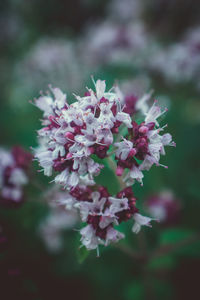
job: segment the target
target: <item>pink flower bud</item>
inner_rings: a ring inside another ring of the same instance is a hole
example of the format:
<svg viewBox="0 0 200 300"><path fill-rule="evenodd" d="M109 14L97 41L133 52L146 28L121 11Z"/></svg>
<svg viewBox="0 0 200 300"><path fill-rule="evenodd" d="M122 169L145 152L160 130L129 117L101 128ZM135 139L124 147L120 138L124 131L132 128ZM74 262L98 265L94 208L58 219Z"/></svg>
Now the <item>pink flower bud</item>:
<svg viewBox="0 0 200 300"><path fill-rule="evenodd" d="M131 157L135 155L137 151L136 150L135 148L132 148L129 153L128 156Z"/></svg>
<svg viewBox="0 0 200 300"><path fill-rule="evenodd" d="M114 127L113 129L112 127L112 133L116 133L115 134L119 132L119 129Z"/></svg>
<svg viewBox="0 0 200 300"><path fill-rule="evenodd" d="M69 152L66 156L67 159L71 159L72 157L72 153Z"/></svg>
<svg viewBox="0 0 200 300"><path fill-rule="evenodd" d="M147 128L149 127L143 126L142 126L139 128L139 132L144 134L147 133L149 129Z"/></svg>
<svg viewBox="0 0 200 300"><path fill-rule="evenodd" d="M120 166L118 166L116 170L116 175L118 176L122 176L122 175L124 171L124 169Z"/></svg>
<svg viewBox="0 0 200 300"><path fill-rule="evenodd" d="M65 137L70 140L74 140L74 136L73 133L69 132L67 132L66 134L65 132Z"/></svg>

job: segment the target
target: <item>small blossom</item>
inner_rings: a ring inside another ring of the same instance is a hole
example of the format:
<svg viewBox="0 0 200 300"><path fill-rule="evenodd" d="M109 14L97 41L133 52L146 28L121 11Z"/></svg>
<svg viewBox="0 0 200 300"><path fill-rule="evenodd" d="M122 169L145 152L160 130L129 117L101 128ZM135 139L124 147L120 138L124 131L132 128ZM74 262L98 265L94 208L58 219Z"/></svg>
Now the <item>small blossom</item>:
<svg viewBox="0 0 200 300"><path fill-rule="evenodd" d="M151 223L150 222L156 219L154 219L147 217L140 215L142 214L136 213L135 213L133 217L134 221L135 221L134 225L132 229L133 232L137 234L141 230L141 226L145 226L152 227Z"/></svg>
<svg viewBox="0 0 200 300"><path fill-rule="evenodd" d="M116 155L116 157L120 158L122 160L126 160L129 154L133 148L133 144L132 142L125 139L124 140L124 141L116 143L113 145L117 147L117 149L115 153Z"/></svg>
<svg viewBox="0 0 200 300"><path fill-rule="evenodd" d="M165 114L165 111L161 111L161 109L157 104L156 106L156 102L155 101L153 105L146 114L145 122L146 124L151 123L155 123L158 127L159 125L159 124L157 120L164 112Z"/></svg>
<svg viewBox="0 0 200 300"><path fill-rule="evenodd" d="M95 232L92 226L93 225L88 225L82 229L81 230L80 232L81 236L81 242L88 250L92 250L97 249L98 245L102 243L100 239L100 238L95 235Z"/></svg>

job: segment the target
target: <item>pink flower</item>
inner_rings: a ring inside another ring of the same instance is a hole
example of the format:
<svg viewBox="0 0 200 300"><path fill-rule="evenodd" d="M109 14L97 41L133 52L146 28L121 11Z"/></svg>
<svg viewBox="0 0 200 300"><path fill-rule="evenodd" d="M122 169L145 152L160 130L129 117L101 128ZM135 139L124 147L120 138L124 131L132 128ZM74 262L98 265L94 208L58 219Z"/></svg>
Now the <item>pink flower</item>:
<svg viewBox="0 0 200 300"><path fill-rule="evenodd" d="M165 154L165 146L175 146L169 133L160 135L164 128L159 126L158 119L164 113L156 103L149 109L146 102L150 99L150 94L139 99L135 98L126 98L117 86L106 92L106 81L93 81L95 90L89 89L84 96L75 96L77 101L68 105L66 96L58 89L50 89L53 95L43 96L36 100L36 104L43 112L42 129L38 131L40 147L35 151L35 155L46 176L54 175L54 183L61 185L65 191L56 203L68 211L79 211L81 221L86 224L80 231L82 244L89 250L96 249L99 253L99 245L107 245L117 242L125 236L115 228L121 223L134 220L133 232L138 233L143 225L151 227L151 218L142 216L136 206L136 199L130 185L137 181L143 184L144 170L149 170L153 164L160 165L160 157ZM122 177L119 185L129 186L112 196L106 188L95 183L95 177L99 175L108 155L112 161L110 167L116 166L115 172L117 176ZM137 111L144 116L142 122L136 122Z"/></svg>
<svg viewBox="0 0 200 300"><path fill-rule="evenodd" d="M123 112L117 93L110 91L106 92L106 85L105 81L98 80L94 82L95 90L89 89L87 94L84 97L76 96L77 102L70 105L67 102L66 95L62 93L59 89L51 89L53 95L42 96L35 101L37 107L43 111L43 119L42 123L45 127L38 131L39 139L41 146L35 151L35 155L44 171L45 175L50 176L54 170L60 173L55 177L55 181L67 188L76 187L80 182L82 176L87 175L91 178L98 175L103 166L95 162L91 156L95 155L100 158L106 157L108 151L114 140L114 134L122 123L129 128L132 128L131 119L128 113Z"/></svg>

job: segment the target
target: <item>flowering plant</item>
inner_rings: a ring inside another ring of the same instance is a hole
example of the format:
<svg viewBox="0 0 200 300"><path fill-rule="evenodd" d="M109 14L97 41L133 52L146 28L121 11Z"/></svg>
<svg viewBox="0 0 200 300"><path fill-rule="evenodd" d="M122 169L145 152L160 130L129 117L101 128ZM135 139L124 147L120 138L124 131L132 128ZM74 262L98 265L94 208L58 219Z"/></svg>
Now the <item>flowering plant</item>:
<svg viewBox="0 0 200 300"><path fill-rule="evenodd" d="M144 170L149 170L154 164L160 166L160 156L165 154L165 146L175 146L170 133L161 134L165 127L159 127L158 119L167 110L161 110L156 101L150 108L147 102L151 95L144 95L140 100L134 96L124 96L117 85L106 91L106 81L93 81L96 90L88 89L83 97L74 95L77 101L71 104L67 103L67 96L58 88L50 88L50 92L35 99L35 104L43 113L42 128L38 132L40 146L35 151L35 156L47 177L55 173L53 181L67 190L66 197L57 203L65 205L66 209L79 209L81 220L87 225L80 230L82 244L88 249L98 249L99 244L107 245L123 238L124 234L116 230L116 226L131 219L135 222L132 229L137 234L140 230L142 225L151 226L151 218L142 216L136 206L136 199L131 187L136 181L142 183ZM120 190L116 190L116 195L111 195L107 188L96 183L95 178L104 167L106 160L117 177L119 181ZM142 121L136 121L139 115Z"/></svg>

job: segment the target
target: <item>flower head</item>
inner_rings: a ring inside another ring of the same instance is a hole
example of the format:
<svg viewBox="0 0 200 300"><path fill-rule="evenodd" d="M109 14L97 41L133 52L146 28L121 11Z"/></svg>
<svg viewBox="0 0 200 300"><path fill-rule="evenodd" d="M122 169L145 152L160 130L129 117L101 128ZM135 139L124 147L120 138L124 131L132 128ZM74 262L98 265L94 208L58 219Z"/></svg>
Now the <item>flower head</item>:
<svg viewBox="0 0 200 300"><path fill-rule="evenodd" d="M124 177L124 181L129 185L132 185L136 180L142 183L143 173L144 170L149 170L154 164L158 166L164 166L160 162L161 155L165 155L165 146L175 146L175 144L172 140L172 136L168 133L161 135L160 132L162 132L165 126L163 128L159 127L159 124L157 120L163 113L158 105L155 102L146 114L145 112L146 117L144 121L139 124L134 121L132 123L132 128L129 129L129 133L123 141L114 144L117 148L116 152L117 165L118 163L117 175L123 175L125 169L128 169L128 171ZM166 166L163 167L167 168Z"/></svg>
<svg viewBox="0 0 200 300"><path fill-rule="evenodd" d="M165 146L175 146L169 133L161 135L164 127L160 127L158 121L163 112L156 102L149 109L147 102L151 95L146 95L140 99L136 97L125 97L116 85L107 92L105 81L93 80L94 90L89 88L83 97L75 95L77 101L71 104L67 103L67 96L58 89L51 89L51 93L36 100L36 106L43 111L42 129L38 131L40 146L34 153L46 176L54 176L54 182L62 186L65 190L56 202L67 210L79 211L81 221L86 224L80 231L82 244L89 250L98 249L100 244L106 246L112 243L117 242L125 236L117 230L117 226L123 222L134 220L133 232L138 233L143 225L151 227L151 218L142 216L136 206L136 199L130 185L137 181L143 184L144 170L149 170L153 164L160 165L160 156L165 154ZM112 161L115 168L116 175L123 178L120 182L121 190L114 195L110 194L107 188L95 183L95 178L101 171L108 155ZM143 121L136 123L137 111L143 116Z"/></svg>
<svg viewBox="0 0 200 300"><path fill-rule="evenodd" d="M76 187L81 182L81 177L88 176L92 181L94 176L98 175L103 166L95 162L92 155L102 158L106 157L108 151L114 140L114 134L122 123L129 128L132 127L130 115L122 111L121 102L116 92L106 91L106 86L105 81L97 80L95 83L95 90L89 89L84 97L76 96L77 102L72 104L68 104L66 96L58 89L51 89L52 93L46 96L42 96L35 101L37 107L43 111L43 119L42 123L44 127L38 131L41 143L41 147L36 150L35 156L38 160L46 175L50 176L54 170L60 173L55 178L55 182L59 183L68 188Z"/></svg>

